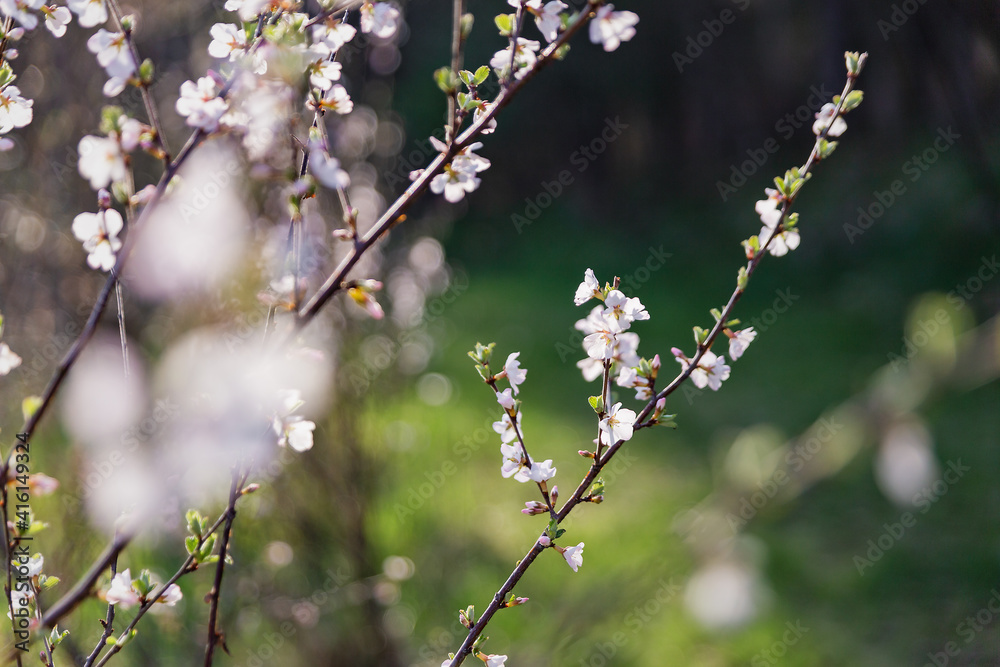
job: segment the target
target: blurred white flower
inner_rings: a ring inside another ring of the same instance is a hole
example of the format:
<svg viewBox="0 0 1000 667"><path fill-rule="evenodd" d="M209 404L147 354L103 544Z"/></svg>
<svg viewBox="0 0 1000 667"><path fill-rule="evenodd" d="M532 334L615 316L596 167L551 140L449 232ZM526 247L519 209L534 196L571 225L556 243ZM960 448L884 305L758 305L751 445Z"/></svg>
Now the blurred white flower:
<svg viewBox="0 0 1000 667"><path fill-rule="evenodd" d="M689 611L700 624L709 629L716 630L734 629L745 625L757 615L764 597L764 591L753 567L729 560L710 562L698 570L689 580L685 595L685 603Z"/></svg>
<svg viewBox="0 0 1000 667"><path fill-rule="evenodd" d="M330 189L346 189L350 184L350 179L346 171L341 168L339 160L330 156L324 151L320 149L315 149L310 152L309 163L310 169L319 182Z"/></svg>
<svg viewBox="0 0 1000 667"><path fill-rule="evenodd" d="M827 102L815 116L816 119L813 125L812 129L815 135L819 135L828 127L827 137L839 137L847 129L847 125L842 116L838 116L834 122L833 117L836 110L836 105Z"/></svg>
<svg viewBox="0 0 1000 667"><path fill-rule="evenodd" d="M68 8L80 17L78 20L81 27L88 28L96 26L105 23L108 19L108 15L104 0L67 0Z"/></svg>
<svg viewBox="0 0 1000 667"><path fill-rule="evenodd" d="M920 492L934 483L940 476L939 466L933 452L933 442L931 434L924 424L915 416L895 424L888 430L882 439L875 462L876 480L880 489L889 500L900 506L913 506L920 497Z"/></svg>
<svg viewBox="0 0 1000 667"><path fill-rule="evenodd" d="M598 9L595 17L591 22L589 28L589 36L592 43L601 44L605 51L609 52L617 49L623 41L629 41L636 33L634 26L639 22L639 16L629 11L613 11L614 6L610 4L605 4Z"/></svg>
<svg viewBox="0 0 1000 667"><path fill-rule="evenodd" d="M237 267L242 258L248 235L249 220L238 183L242 166L238 157L230 150L217 145L208 145L196 151L180 171L180 183L160 203L150 215L136 244L127 271L133 291L144 297L155 299L180 298L212 290Z"/></svg>
<svg viewBox="0 0 1000 667"><path fill-rule="evenodd" d="M10 373L10 371L19 366L22 362L22 358L12 351L6 343L0 343L0 376L4 376Z"/></svg>
<svg viewBox="0 0 1000 667"><path fill-rule="evenodd" d="M361 15L360 22L362 33L373 33L376 37L385 39L393 36L398 29L400 11L387 2L366 2L362 5L360 13Z"/></svg>
<svg viewBox="0 0 1000 667"><path fill-rule="evenodd" d="M38 17L29 10L37 10L42 7L44 0L0 0L0 13L6 16L12 17L26 29L31 30L37 27Z"/></svg>

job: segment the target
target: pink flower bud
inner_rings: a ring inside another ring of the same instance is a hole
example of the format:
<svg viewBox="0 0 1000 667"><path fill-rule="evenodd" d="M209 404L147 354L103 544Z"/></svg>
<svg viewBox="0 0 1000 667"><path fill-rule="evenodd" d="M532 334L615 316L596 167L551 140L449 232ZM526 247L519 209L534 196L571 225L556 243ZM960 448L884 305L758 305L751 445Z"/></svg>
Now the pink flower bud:
<svg viewBox="0 0 1000 667"><path fill-rule="evenodd" d="M547 547L551 546L551 539L547 535L543 535L538 539L538 544L543 547Z"/></svg>
<svg viewBox="0 0 1000 667"><path fill-rule="evenodd" d="M686 355L679 348L673 347L672 346L671 351L671 352L675 357L680 358L685 358L686 360Z"/></svg>
<svg viewBox="0 0 1000 667"><path fill-rule="evenodd" d="M108 209L111 205L111 195L106 188L101 188L98 192L97 196L99 208L104 209Z"/></svg>

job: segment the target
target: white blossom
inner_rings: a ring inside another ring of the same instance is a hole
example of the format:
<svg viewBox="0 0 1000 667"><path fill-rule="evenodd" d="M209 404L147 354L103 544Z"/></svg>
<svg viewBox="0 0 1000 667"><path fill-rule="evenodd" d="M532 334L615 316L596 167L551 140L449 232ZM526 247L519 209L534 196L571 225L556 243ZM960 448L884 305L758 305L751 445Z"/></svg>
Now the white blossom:
<svg viewBox="0 0 1000 667"><path fill-rule="evenodd" d="M740 358L752 341L756 338L757 333L752 326L748 328L735 332L729 342L729 354L732 360L736 360Z"/></svg>
<svg viewBox="0 0 1000 667"><path fill-rule="evenodd" d="M504 365L504 369L514 394L517 395L519 391L518 386L525 381L527 370L520 368L520 363L517 359L520 353L516 352L508 355Z"/></svg>
<svg viewBox="0 0 1000 667"><path fill-rule="evenodd" d="M134 58L130 50L124 33L112 32L101 28L88 39L87 44L88 50L96 54L98 62L105 70L109 77L117 79L126 79L134 75L136 66Z"/></svg>
<svg viewBox="0 0 1000 667"><path fill-rule="evenodd" d="M65 7L56 7L52 8L43 8L43 12L45 16L45 27L57 38L62 36L66 33L68 25L72 19L72 15L69 9Z"/></svg>
<svg viewBox="0 0 1000 667"><path fill-rule="evenodd" d="M537 52L540 47L539 42L519 37L514 52L513 61L515 78L519 79L524 76L537 59ZM509 48L496 52L490 62L490 66L494 68L499 74L510 70L512 60L511 49Z"/></svg>
<svg viewBox="0 0 1000 667"><path fill-rule="evenodd" d="M356 34L356 29L349 24L337 21L332 24L326 23L316 25L312 27L313 51L325 58L337 52L340 48L353 39Z"/></svg>
<svg viewBox="0 0 1000 667"><path fill-rule="evenodd" d="M637 416L635 412L627 408L623 408L620 402L612 406L605 417L600 422L600 430L607 435L610 443L616 442L620 440L626 441L632 438L634 424L636 420Z"/></svg>
<svg viewBox="0 0 1000 667"><path fill-rule="evenodd" d="M132 581L129 568L113 576L109 589L105 594L105 598L108 603L112 605L121 605L124 609L139 604L139 597L132 587Z"/></svg>
<svg viewBox="0 0 1000 667"><path fill-rule="evenodd" d="M591 22L589 28L589 36L592 43L601 44L606 52L615 51L623 41L629 41L636 33L634 26L640 19L635 13L628 11L614 12L612 4L606 4L599 8L595 17Z"/></svg>
<svg viewBox="0 0 1000 667"><path fill-rule="evenodd" d="M122 247L122 242L117 238L117 234L124 228L123 220L120 214L114 209L107 209L94 213L81 213L73 220L72 231L75 237L83 243L83 248L88 254L87 263L92 268L107 271L111 270L115 264L117 251Z"/></svg>
<svg viewBox="0 0 1000 667"><path fill-rule="evenodd" d="M800 244L800 236L797 229L784 229L771 240L770 239L776 229L766 226L761 229L759 236L759 241L762 247L766 245L769 253L774 256L784 256L790 251L796 249Z"/></svg>
<svg viewBox="0 0 1000 667"><path fill-rule="evenodd" d="M311 65L309 69L310 77L310 84L315 87L325 91L330 89L341 76L342 65L338 62L327 60L322 60Z"/></svg>
<svg viewBox="0 0 1000 667"><path fill-rule="evenodd" d="M155 602L171 606L175 606L183 597L182 591L176 583L171 583Z"/></svg>
<svg viewBox="0 0 1000 667"><path fill-rule="evenodd" d="M23 127L31 123L33 116L32 106L34 101L22 97L18 86L10 85L0 91L0 134L4 134L15 128Z"/></svg>
<svg viewBox="0 0 1000 667"><path fill-rule="evenodd" d="M510 416L506 413L502 416L501 420L493 423L493 428L496 433L500 435L503 443L510 443L517 439L517 433L521 431L521 421L522 413L518 412L516 416L515 422L512 422ZM517 428L515 429L515 423Z"/></svg>
<svg viewBox="0 0 1000 667"><path fill-rule="evenodd" d="M88 179L95 190L107 187L113 182L124 180L127 173L124 159L119 142L112 138L87 135L80 140L78 147L79 156L78 168L81 176Z"/></svg>
<svg viewBox="0 0 1000 667"><path fill-rule="evenodd" d="M320 101L319 105L322 109L335 112L342 115L350 113L353 109L354 104L344 86L339 84L333 84Z"/></svg>
<svg viewBox="0 0 1000 667"><path fill-rule="evenodd" d="M225 23L217 23L212 26L210 33L212 40L208 47L208 54L216 58L232 60L244 54L246 50L246 33L241 27Z"/></svg>
<svg viewBox="0 0 1000 667"><path fill-rule="evenodd" d="M446 200L452 203L460 201L466 194L475 191L481 183L481 179L464 171L456 170L450 165L446 165L443 172L432 179L430 186L431 191L435 194L444 194Z"/></svg>
<svg viewBox="0 0 1000 667"><path fill-rule="evenodd" d="M812 129L815 135L819 135L828 127L827 137L839 137L847 129L847 125L842 116L838 115L835 121L833 118L837 106L831 103L826 103L816 115Z"/></svg>
<svg viewBox="0 0 1000 667"><path fill-rule="evenodd" d="M216 131L219 125L219 121L228 109L228 104L225 99L218 96L219 89L213 78L206 76L198 79L197 83L186 81L181 85L180 91L181 95L176 104L176 109L179 114L187 118L186 122L188 126L200 128L209 133Z"/></svg>
<svg viewBox="0 0 1000 667"><path fill-rule="evenodd" d="M497 394L497 400L500 405L507 410L513 409L515 405L515 401L512 395L512 388L507 388Z"/></svg>
<svg viewBox="0 0 1000 667"><path fill-rule="evenodd" d="M583 559L584 542L582 542L573 547L569 547L562 550L562 555L574 572L578 571L578 568L582 565Z"/></svg>
<svg viewBox="0 0 1000 667"><path fill-rule="evenodd" d="M578 306L584 304L592 298L596 298L603 299L603 293L593 270L589 268L585 271L584 281L580 283L574 296L574 304Z"/></svg>

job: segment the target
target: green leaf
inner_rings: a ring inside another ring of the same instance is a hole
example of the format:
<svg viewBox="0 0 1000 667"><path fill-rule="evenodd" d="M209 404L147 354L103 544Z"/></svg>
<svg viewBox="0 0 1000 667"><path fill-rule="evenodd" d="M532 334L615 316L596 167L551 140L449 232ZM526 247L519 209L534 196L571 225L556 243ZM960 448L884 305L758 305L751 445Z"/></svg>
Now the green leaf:
<svg viewBox="0 0 1000 667"><path fill-rule="evenodd" d="M600 414L604 411L605 405L602 396L589 396L588 401L595 413Z"/></svg>
<svg viewBox="0 0 1000 667"><path fill-rule="evenodd" d="M568 54L570 50L570 44L566 43L557 49L554 53L554 58L561 61L565 59Z"/></svg>
<svg viewBox="0 0 1000 667"><path fill-rule="evenodd" d="M502 14L495 17L495 23L499 30L502 36L510 36L513 31L514 26L515 14Z"/></svg>
<svg viewBox="0 0 1000 667"><path fill-rule="evenodd" d="M185 538L185 544L186 550L189 555L193 554L197 551L198 543L199 539L192 535L190 535Z"/></svg>
<svg viewBox="0 0 1000 667"><path fill-rule="evenodd" d="M450 68L446 67L441 67L434 72L434 79L441 91L449 95L455 92L457 88L457 83L454 75Z"/></svg>
<svg viewBox="0 0 1000 667"><path fill-rule="evenodd" d="M738 289L744 292L747 286L749 277L745 266L741 266L739 270L737 282ZM751 240L757 240L757 236L753 236Z"/></svg>
<svg viewBox="0 0 1000 667"><path fill-rule="evenodd" d="M493 377L488 366L478 365L477 364L476 369L481 377L485 382L489 382Z"/></svg>
<svg viewBox="0 0 1000 667"><path fill-rule="evenodd" d="M474 85L478 86L485 82L489 76L491 70L490 70L489 66L484 65L477 69L474 75Z"/></svg>
<svg viewBox="0 0 1000 667"><path fill-rule="evenodd" d="M819 159L825 159L832 155L838 144L838 141L828 141L825 139L819 139L818 153Z"/></svg>
<svg viewBox="0 0 1000 667"><path fill-rule="evenodd" d="M722 319L722 314L720 310L716 308L712 308L710 311L711 314L716 321L718 321Z"/></svg>
<svg viewBox="0 0 1000 667"><path fill-rule="evenodd" d="M853 90L847 95L842 110L844 114L858 107L862 103L864 94L862 90Z"/></svg>
<svg viewBox="0 0 1000 667"><path fill-rule="evenodd" d="M693 327L694 337L696 344L701 345L707 338L709 331L698 326Z"/></svg>
<svg viewBox="0 0 1000 667"><path fill-rule="evenodd" d="M152 83L155 70L153 61L147 57L141 64L139 70L139 78L144 84L148 84Z"/></svg>
<svg viewBox="0 0 1000 667"><path fill-rule="evenodd" d="M470 36L474 23L474 16L470 13L466 13L461 18L461 22L460 27L462 39L465 40Z"/></svg>

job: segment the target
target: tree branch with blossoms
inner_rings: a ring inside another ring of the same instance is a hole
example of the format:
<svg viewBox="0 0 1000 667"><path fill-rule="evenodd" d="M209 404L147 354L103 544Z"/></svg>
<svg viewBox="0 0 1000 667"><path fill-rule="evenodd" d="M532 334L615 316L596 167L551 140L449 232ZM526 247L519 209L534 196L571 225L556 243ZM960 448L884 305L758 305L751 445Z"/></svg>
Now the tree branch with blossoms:
<svg viewBox="0 0 1000 667"><path fill-rule="evenodd" d="M671 350L683 370L658 393L654 388L662 364L657 354L650 361L637 355L638 336L629 331L632 323L650 318L640 300L620 292L618 279L602 286L589 268L573 299L578 307L595 298L603 302L575 326L586 334L582 343L588 357L578 364L587 381L602 378L601 392L588 400L598 419L598 437L594 440L595 451L580 450L580 455L593 461L583 479L496 593L478 620L473 606L459 612L459 619L470 631L457 651L442 662L442 667L459 667L469 655L475 655L490 667L505 665L506 655L486 654L481 648L487 639L483 633L497 611L526 602L512 593L536 558L547 548L557 549L575 573L582 564L584 543L563 548L554 542L567 532L559 525L580 503L601 503L604 499L604 484L600 477L602 470L637 430L658 425L676 428L675 415L665 415L666 399L689 378L697 387L718 390L731 373L724 356L710 352L714 343L722 332L729 338L729 355L736 361L758 334L751 328L733 331L740 321L729 319L749 280L765 255L782 256L799 246L798 215L790 210L817 163L833 154L838 142L828 140L847 130L842 115L860 105L864 95L854 87L867 59L867 54L845 53L847 80L842 93L818 112L812 129L817 138L805 164L787 171L783 178L775 178L776 189L766 189L767 198L754 206L763 224L761 232L742 243L749 263L738 271L737 287L722 310L711 310L716 323L710 330L694 327L696 353L689 359L678 347ZM469 353L480 376L494 391L504 411L501 433L502 475L507 478L512 459L505 432L514 429L521 444L517 481L525 482L542 472L543 466L535 464L524 452L519 420L511 421L511 393L525 379L526 371L518 367L512 379L508 366L519 354L512 352L501 372L493 374L489 366L494 345L478 345ZM610 378L617 373L617 386L636 390L636 399L646 402L638 414L618 401L610 406ZM545 513L540 504L529 502L523 514ZM506 376L512 387L500 393L495 383ZM522 415L517 401L516 416ZM550 459L543 467L552 468Z"/></svg>

